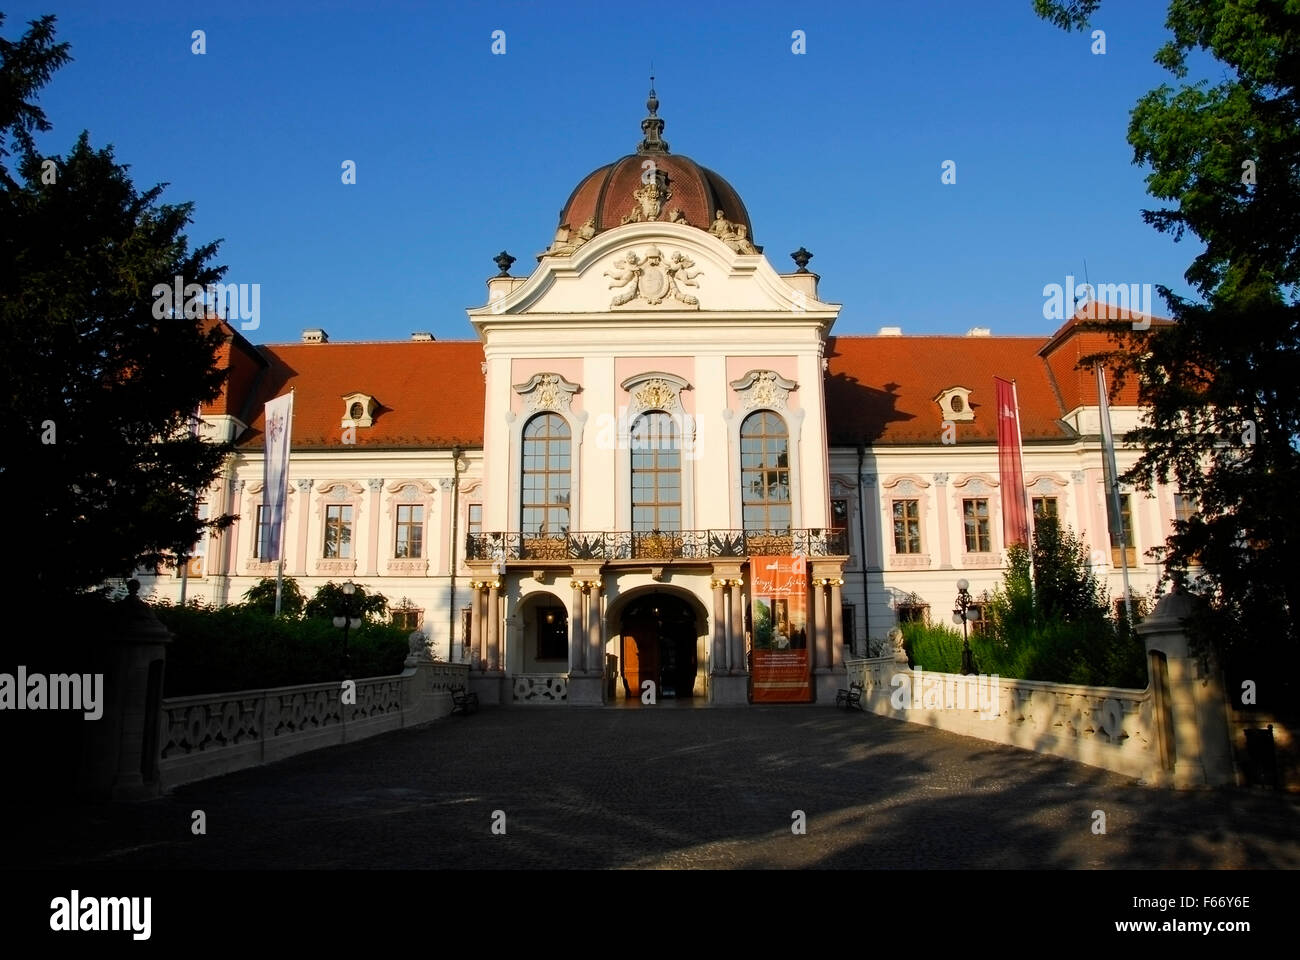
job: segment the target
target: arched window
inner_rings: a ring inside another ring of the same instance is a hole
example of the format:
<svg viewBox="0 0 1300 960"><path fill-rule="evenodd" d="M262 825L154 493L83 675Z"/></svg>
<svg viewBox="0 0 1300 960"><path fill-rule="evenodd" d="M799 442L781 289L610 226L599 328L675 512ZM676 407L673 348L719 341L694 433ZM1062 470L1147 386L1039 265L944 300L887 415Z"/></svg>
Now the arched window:
<svg viewBox="0 0 1300 960"><path fill-rule="evenodd" d="M676 422L667 412L655 411L640 415L630 430L632 527L634 532L677 531L681 529L682 504L681 499L681 444Z"/></svg>
<svg viewBox="0 0 1300 960"><path fill-rule="evenodd" d="M523 435L522 464L521 531L526 537L562 535L568 531L571 476L571 432L563 416L553 413L544 413L534 417L526 424Z"/></svg>
<svg viewBox="0 0 1300 960"><path fill-rule="evenodd" d="M789 459L789 436L785 422L778 414L768 411L758 411L746 418L741 427L740 440L743 522L746 531L772 530L784 532L791 526L791 505Z"/></svg>

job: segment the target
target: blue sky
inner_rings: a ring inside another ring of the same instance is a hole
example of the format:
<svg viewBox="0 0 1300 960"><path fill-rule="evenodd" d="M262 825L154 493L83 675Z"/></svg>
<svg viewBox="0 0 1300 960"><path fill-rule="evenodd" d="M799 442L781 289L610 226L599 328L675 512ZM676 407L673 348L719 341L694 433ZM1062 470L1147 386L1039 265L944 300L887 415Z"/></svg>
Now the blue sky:
<svg viewBox="0 0 1300 960"><path fill-rule="evenodd" d="M1140 95L1172 78L1151 61L1167 34L1160 0L1109 0L1093 22L1106 33L1106 54L1094 55L1087 33L1066 33L1034 17L1031 0L893 3L511 4L227 2L197 5L136 0L97 3L41 2L3 5L6 37L15 38L26 20L52 12L75 60L56 74L39 99L55 129L38 141L45 152L66 152L84 127L96 147L112 143L140 187L167 181L166 201L195 201L194 242L225 238L217 259L229 267L226 282L261 284L261 328L247 334L258 343L295 341L304 327L325 327L333 340L405 339L414 330L432 330L440 340L473 337L464 309L484 303L494 254L506 248L521 276L553 236L560 208L582 176L636 148L652 59L668 143L727 178L745 200L760 244L779 272L795 269L787 254L802 245L813 252L823 299L844 304L836 333L869 333L893 324L907 333L958 333L983 325L997 334L1047 335L1058 323L1043 318L1043 285L1088 272L1093 283L1163 283L1186 295L1183 272L1200 249L1193 237L1178 244L1142 222L1140 210L1154 206L1126 139L1129 113ZM506 31L506 55L491 54L493 30ZM941 184L943 161L956 161L957 184ZM190 53L195 29L206 31L206 55ZM356 185L340 182L344 160L356 161ZM792 31L806 32L806 54L792 54Z"/></svg>

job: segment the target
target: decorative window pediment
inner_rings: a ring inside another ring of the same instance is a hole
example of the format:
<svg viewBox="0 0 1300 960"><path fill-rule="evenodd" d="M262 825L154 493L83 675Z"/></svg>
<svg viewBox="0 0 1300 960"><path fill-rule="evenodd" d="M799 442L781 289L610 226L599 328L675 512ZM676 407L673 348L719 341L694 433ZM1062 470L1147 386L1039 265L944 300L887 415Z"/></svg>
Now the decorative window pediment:
<svg viewBox="0 0 1300 960"><path fill-rule="evenodd" d="M741 378L729 384L742 399L744 409L764 407L780 410L786 409L789 395L797 387L797 383L787 379L774 371L768 370L750 370Z"/></svg>
<svg viewBox="0 0 1300 960"><path fill-rule="evenodd" d="M955 422L966 421L973 421L975 417L970 405L969 397L972 391L968 388L956 386L946 389L933 399L939 404L943 419Z"/></svg>
<svg viewBox="0 0 1300 960"><path fill-rule="evenodd" d="M661 372L648 372L629 377L621 383L621 388L632 396L628 412L629 420L645 410L662 410L668 413L675 413L683 410L680 395L683 389L689 389L689 383L684 379L675 375Z"/></svg>
<svg viewBox="0 0 1300 960"><path fill-rule="evenodd" d="M373 416L377 405L373 397L363 393L352 393L343 397L344 410L341 424L342 428L357 427L369 427L373 425Z"/></svg>
<svg viewBox="0 0 1300 960"><path fill-rule="evenodd" d="M570 382L561 375L553 373L539 373L533 375L526 383L513 385L513 389L523 398L528 413L546 411L569 412L572 398L579 389L579 385Z"/></svg>

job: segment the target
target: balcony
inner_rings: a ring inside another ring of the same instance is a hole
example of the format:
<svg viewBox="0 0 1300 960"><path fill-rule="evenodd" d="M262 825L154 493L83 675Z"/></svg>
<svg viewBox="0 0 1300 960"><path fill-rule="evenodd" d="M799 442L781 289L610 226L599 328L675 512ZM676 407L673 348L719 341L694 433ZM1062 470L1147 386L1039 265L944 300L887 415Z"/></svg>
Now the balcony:
<svg viewBox="0 0 1300 960"><path fill-rule="evenodd" d="M525 535L519 532L470 534L466 543L466 560L541 561L693 561L717 558L741 558L757 555L784 555L801 554L810 558L847 555L847 541L844 529L809 528L777 530L729 530L574 532L552 535Z"/></svg>

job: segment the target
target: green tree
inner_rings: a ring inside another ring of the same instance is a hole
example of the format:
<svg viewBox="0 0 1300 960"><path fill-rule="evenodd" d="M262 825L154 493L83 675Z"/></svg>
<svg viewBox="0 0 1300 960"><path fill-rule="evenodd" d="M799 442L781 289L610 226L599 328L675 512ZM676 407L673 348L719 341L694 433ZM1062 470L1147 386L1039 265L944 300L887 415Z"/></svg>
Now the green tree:
<svg viewBox="0 0 1300 960"><path fill-rule="evenodd" d="M111 149L93 150L84 131L67 156L37 157L30 132L49 128L31 96L66 57L66 45L52 43L53 19L44 18L23 39L0 46L0 144L15 143L22 157L16 182L5 173L0 192L0 370L5 385L0 404L10 434L0 453L0 497L15 506L16 549L4 553L8 580L41 597L74 594L188 551L204 527L221 530L234 518L196 519L193 494L214 480L230 448L194 437L189 431L200 403L217 398L224 376L214 360L223 335L219 326L199 318L155 316L154 284L171 284L175 275L202 285L218 280L225 269L209 265L216 243L191 249L183 230L191 219L191 204L160 204L161 185L139 193Z"/></svg>
<svg viewBox="0 0 1300 960"><path fill-rule="evenodd" d="M1124 479L1144 491L1173 479L1197 509L1160 550L1168 577L1204 596L1207 602L1192 626L1194 639L1221 652L1228 664L1268 664L1271 677L1293 676L1300 663L1300 580L1292 572L1300 533L1300 396L1300 303L1300 6L1287 0L1170 0L1167 23L1172 35L1154 58L1178 80L1186 81L1192 54L1208 54L1222 70L1222 79L1160 86L1141 97L1132 113L1128 135L1135 162L1146 166L1148 192L1168 206L1142 212L1144 220L1177 241L1189 232L1206 245L1185 273L1202 300L1192 303L1160 287L1175 324L1116 334L1116 349L1082 363L1105 359L1137 383L1145 418L1127 437L1144 451ZM1035 1L1037 13L1065 28L1087 29L1099 0ZM1296 707L1295 687L1274 695Z"/></svg>
<svg viewBox="0 0 1300 960"><path fill-rule="evenodd" d="M34 101L36 94L49 80L55 71L71 60L68 43L54 43L55 16L47 16L29 22L29 30L15 42L0 36L0 184L7 188L16 187L3 160L16 149L23 158L35 156L34 131L47 132L51 127L43 111ZM0 12L0 28L4 25L5 15Z"/></svg>
<svg viewBox="0 0 1300 960"><path fill-rule="evenodd" d="M1061 527L1056 518L1048 516L1036 520L1033 541L1032 562L1034 581L1034 605L1040 621L1089 622L1103 622L1110 614L1107 592L1091 569L1087 548L1071 529Z"/></svg>
<svg viewBox="0 0 1300 960"><path fill-rule="evenodd" d="M245 593L243 599L244 606L269 614L274 614L277 588L277 581L275 577L265 577ZM297 581L290 577L283 577L282 581L281 594L281 616L296 618L302 615L305 602Z"/></svg>
<svg viewBox="0 0 1300 960"><path fill-rule="evenodd" d="M358 615L373 622L385 622L389 615L387 597L378 593L368 594L363 586L356 585L355 592L350 599L343 593L343 585L331 581L318 588L312 598L308 600L304 608L305 617L329 619L339 614L349 599Z"/></svg>

